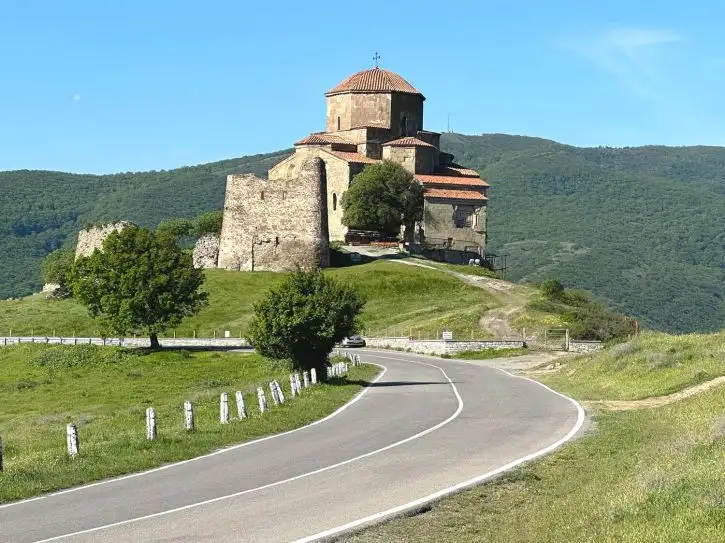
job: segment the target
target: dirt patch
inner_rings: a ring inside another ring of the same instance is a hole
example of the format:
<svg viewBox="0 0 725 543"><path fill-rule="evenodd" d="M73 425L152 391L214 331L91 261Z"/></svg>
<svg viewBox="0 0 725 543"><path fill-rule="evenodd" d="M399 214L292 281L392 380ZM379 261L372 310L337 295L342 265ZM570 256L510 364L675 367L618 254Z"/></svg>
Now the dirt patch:
<svg viewBox="0 0 725 543"><path fill-rule="evenodd" d="M595 407L615 411L619 411L646 408L657 408L695 395L706 391L718 386L725 384L725 375L683 390L669 395L649 398L638 400L602 400L598 401L582 402L586 407Z"/></svg>

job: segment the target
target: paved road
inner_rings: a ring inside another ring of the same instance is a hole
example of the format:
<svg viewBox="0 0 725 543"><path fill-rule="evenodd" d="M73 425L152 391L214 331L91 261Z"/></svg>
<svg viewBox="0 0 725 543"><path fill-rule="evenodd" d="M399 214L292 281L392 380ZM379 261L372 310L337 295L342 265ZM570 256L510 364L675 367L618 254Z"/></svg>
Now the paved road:
<svg viewBox="0 0 725 543"><path fill-rule="evenodd" d="M83 542L186 541L190 542L314 540L317 536L336 532L340 526L375 521L385 512L495 470L528 455L534 455L571 435L581 424L584 414L573 402L533 382L489 367L393 352L365 351L362 359L385 366L386 372L354 402L325 421L293 432L154 471L0 507L0 539L4 542L30 542L43 540Z"/></svg>

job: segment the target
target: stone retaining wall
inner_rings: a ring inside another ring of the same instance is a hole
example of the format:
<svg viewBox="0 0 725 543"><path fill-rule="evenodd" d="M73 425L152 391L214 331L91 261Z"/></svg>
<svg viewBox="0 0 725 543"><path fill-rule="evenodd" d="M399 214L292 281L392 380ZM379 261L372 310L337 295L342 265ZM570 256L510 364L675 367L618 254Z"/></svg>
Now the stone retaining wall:
<svg viewBox="0 0 725 543"><path fill-rule="evenodd" d="M466 341L424 340L417 340L406 337L393 337L389 338L364 338L368 347L372 347L409 350L417 353L438 355L447 354L453 354L464 351L474 351L488 349L502 349L521 348L525 345L523 341L506 341L488 340Z"/></svg>
<svg viewBox="0 0 725 543"><path fill-rule="evenodd" d="M604 348L604 344L600 341L572 340L570 340L568 349L570 352L585 353L596 352Z"/></svg>
<svg viewBox="0 0 725 543"><path fill-rule="evenodd" d="M3 346L32 343L63 345L80 345L84 344L131 347L150 347L150 342L148 338L117 338L61 337L44 337L16 336L14 337L0 337L0 347ZM217 347L224 348L249 347L248 342L242 338L160 338L159 341L162 347Z"/></svg>

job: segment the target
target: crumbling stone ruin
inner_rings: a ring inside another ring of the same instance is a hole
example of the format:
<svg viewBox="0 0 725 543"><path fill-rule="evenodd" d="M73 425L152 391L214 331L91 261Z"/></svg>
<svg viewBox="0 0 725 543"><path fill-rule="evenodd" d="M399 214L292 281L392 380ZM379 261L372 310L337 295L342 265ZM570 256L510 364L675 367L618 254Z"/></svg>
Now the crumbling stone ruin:
<svg viewBox="0 0 725 543"><path fill-rule="evenodd" d="M217 268L220 242L220 236L216 234L209 234L201 237L196 242L193 252L193 264L195 268L209 269L210 268Z"/></svg>
<svg viewBox="0 0 725 543"><path fill-rule="evenodd" d="M312 157L301 165L298 176L293 179L265 180L250 174L228 176L220 240L218 264L220 268L250 271L293 271L298 268L304 269L329 266L329 237L327 229L326 188L324 164L320 158Z"/></svg>
<svg viewBox="0 0 725 543"><path fill-rule="evenodd" d="M78 241L76 247L75 258L77 259L82 256L85 257L92 255L96 248L100 250L104 241L112 232L119 232L129 226L134 224L127 221L119 221L114 223L104 225L94 226L80 231L78 235Z"/></svg>

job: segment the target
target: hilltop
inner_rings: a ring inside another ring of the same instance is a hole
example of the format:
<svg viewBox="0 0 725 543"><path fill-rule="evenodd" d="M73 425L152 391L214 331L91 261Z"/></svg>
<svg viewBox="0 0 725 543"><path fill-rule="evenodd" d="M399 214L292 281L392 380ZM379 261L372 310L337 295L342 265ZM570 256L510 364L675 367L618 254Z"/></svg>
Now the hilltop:
<svg viewBox="0 0 725 543"><path fill-rule="evenodd" d="M725 278L725 234L721 225L725 210L725 148L705 147L578 148L543 139L495 134L476 136L443 134L442 149L455 154L459 163L478 169L492 185L489 213L490 250L508 255L508 279L536 281L554 277L571 287L585 288L619 311L635 316L651 327L671 331L711 331L720 328L725 318L725 301L721 293ZM6 257L0 262L0 298L19 297L40 290L40 262L45 254L64 243L72 243L77 230L89 221L127 219L149 228L167 217L190 216L222 207L226 174L250 172L261 176L289 150L173 170L98 176L39 171L0 172L0 249Z"/></svg>

